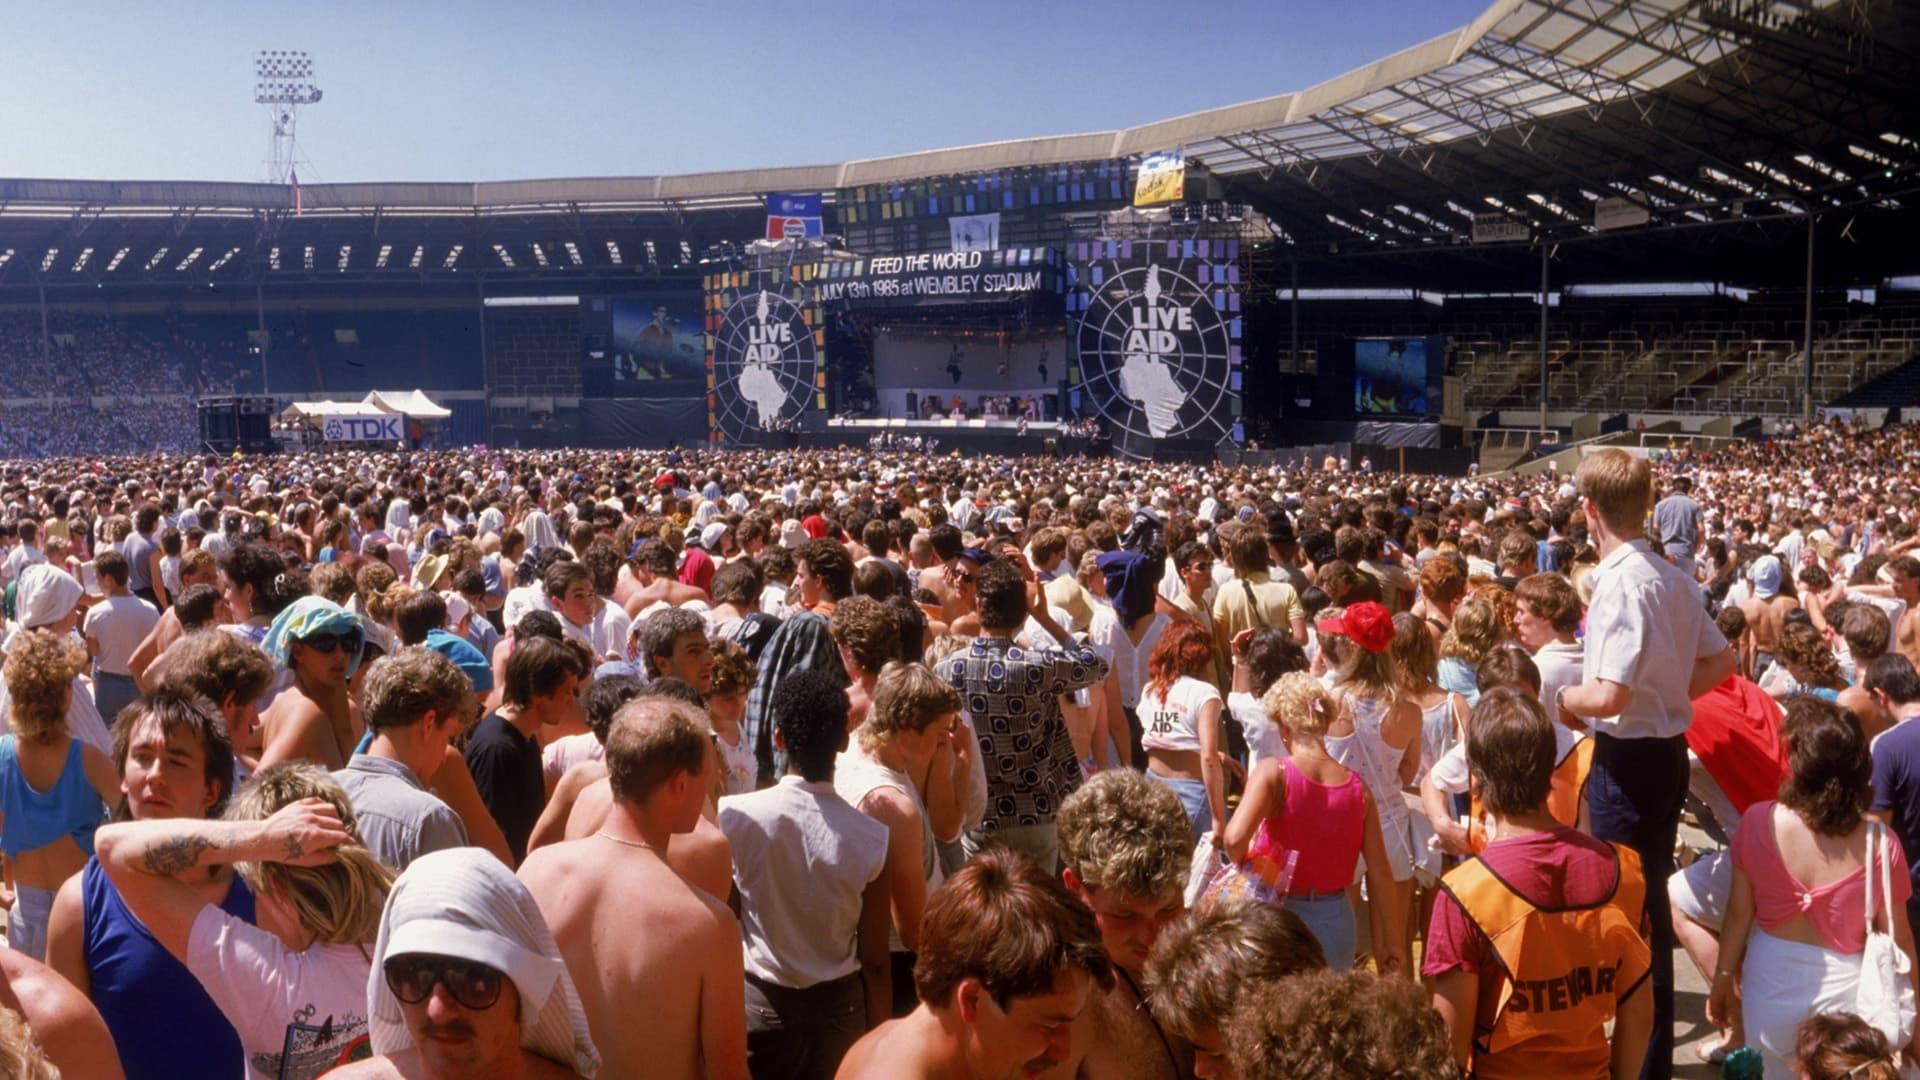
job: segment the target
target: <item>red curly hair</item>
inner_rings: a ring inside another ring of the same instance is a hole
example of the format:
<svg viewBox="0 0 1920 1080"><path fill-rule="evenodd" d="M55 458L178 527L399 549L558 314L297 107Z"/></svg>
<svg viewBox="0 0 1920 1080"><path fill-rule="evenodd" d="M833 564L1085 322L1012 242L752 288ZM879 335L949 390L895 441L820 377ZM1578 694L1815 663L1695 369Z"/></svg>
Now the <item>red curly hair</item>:
<svg viewBox="0 0 1920 1080"><path fill-rule="evenodd" d="M1213 662L1212 636L1195 622L1175 621L1164 631L1148 661L1149 680L1147 689L1164 703L1171 686L1183 675L1202 677Z"/></svg>

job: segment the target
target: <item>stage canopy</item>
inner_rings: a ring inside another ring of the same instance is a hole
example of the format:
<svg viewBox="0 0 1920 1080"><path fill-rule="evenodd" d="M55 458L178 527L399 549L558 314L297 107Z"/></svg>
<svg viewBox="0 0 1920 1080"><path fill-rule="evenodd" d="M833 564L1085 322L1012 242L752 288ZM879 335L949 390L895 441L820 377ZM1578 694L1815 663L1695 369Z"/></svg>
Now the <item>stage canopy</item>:
<svg viewBox="0 0 1920 1080"><path fill-rule="evenodd" d="M404 391L372 391L359 401L298 401L291 403L281 415L283 419L307 419L322 421L329 417L360 416L371 414L400 414L410 419L429 420L445 419L451 416L451 411L432 402L421 390Z"/></svg>

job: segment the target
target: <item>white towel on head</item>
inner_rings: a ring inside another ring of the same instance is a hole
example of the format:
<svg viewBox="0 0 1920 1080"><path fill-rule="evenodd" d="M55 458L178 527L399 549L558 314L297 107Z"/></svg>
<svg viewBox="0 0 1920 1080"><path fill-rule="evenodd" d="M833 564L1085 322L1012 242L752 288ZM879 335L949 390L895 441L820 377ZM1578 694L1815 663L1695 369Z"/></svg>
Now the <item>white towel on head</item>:
<svg viewBox="0 0 1920 1080"><path fill-rule="evenodd" d="M430 853L414 860L393 884L382 916L368 988L370 1042L376 1054L391 1055L412 1046L414 1040L399 1003L386 984L383 967L387 956L424 952L486 963L512 978L521 999L523 1048L594 1078L602 1065L576 988L550 930L530 892L499 860L478 847L459 847Z"/></svg>

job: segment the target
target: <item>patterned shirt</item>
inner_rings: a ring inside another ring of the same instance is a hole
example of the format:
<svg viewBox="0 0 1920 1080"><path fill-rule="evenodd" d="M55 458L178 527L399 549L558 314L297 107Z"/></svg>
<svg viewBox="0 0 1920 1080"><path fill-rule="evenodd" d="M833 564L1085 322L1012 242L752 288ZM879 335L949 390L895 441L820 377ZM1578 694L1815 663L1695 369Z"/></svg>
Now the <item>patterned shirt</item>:
<svg viewBox="0 0 1920 1080"><path fill-rule="evenodd" d="M939 661L938 674L958 691L977 734L988 783L987 809L979 830L1051 823L1061 802L1082 783L1082 772L1058 704L1059 695L1098 683L1108 673L1109 663L1085 641L1069 649L1021 647L1008 637L976 637L969 647Z"/></svg>

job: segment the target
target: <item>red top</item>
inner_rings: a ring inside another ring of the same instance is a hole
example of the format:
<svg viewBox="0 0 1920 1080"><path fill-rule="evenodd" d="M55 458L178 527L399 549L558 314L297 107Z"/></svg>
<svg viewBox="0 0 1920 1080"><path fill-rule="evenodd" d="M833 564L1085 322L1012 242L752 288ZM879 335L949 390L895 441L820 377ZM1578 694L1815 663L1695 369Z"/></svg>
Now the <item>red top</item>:
<svg viewBox="0 0 1920 1080"><path fill-rule="evenodd" d="M1367 790L1361 778L1352 772L1346 781L1335 785L1320 784L1299 771L1289 757L1282 759L1285 800L1282 814L1264 819L1251 845L1249 856L1266 855L1284 866L1286 851L1299 852L1288 890L1290 894L1329 893L1343 890L1352 882L1364 835Z"/></svg>
<svg viewBox="0 0 1920 1080"><path fill-rule="evenodd" d="M1735 674L1693 701L1693 721L1685 736L1688 745L1739 813L1744 815L1753 804L1775 797L1788 772L1787 754L1779 733L1783 714L1778 704L1754 683Z"/></svg>
<svg viewBox="0 0 1920 1080"><path fill-rule="evenodd" d="M1610 845L1568 827L1491 842L1478 856L1494 874L1535 907L1546 909L1594 906L1607 900L1615 888L1619 871ZM1435 894L1421 972L1429 978L1455 970L1499 978L1502 969L1490 943L1451 895L1442 890ZM1479 996L1488 1026L1500 996L1483 985Z"/></svg>
<svg viewBox="0 0 1920 1080"><path fill-rule="evenodd" d="M1780 854L1773 818L1774 801L1760 802L1745 812L1732 847L1733 864L1752 881L1755 920L1762 929L1771 930L1804 913L1824 946L1835 952L1856 956L1865 949L1865 866L1837 880L1810 890L1787 869ZM1886 848L1891 859L1891 902L1879 896L1880 884L1874 884L1876 909L1899 911L1912 890L1903 851L1889 830Z"/></svg>

